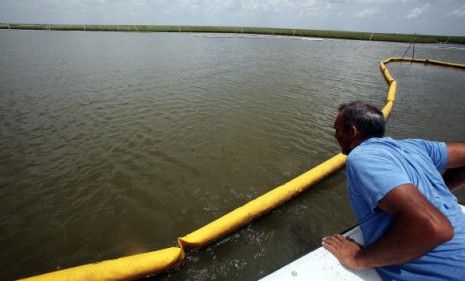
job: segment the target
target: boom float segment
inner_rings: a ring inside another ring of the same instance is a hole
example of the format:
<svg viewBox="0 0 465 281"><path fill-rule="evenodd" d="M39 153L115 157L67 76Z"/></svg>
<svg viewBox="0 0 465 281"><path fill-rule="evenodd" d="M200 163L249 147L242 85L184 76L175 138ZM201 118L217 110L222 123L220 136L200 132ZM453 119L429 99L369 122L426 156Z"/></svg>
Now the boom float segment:
<svg viewBox="0 0 465 281"><path fill-rule="evenodd" d="M393 107L393 101L387 101L385 105L382 110L381 110L385 119L387 119L392 111Z"/></svg>
<svg viewBox="0 0 465 281"><path fill-rule="evenodd" d="M181 248L175 247L102 262L75 267L32 277L23 280L35 281L40 280L66 280L70 281L93 280L131 280L168 270L181 263L185 256L184 249L194 249L203 247L216 240L240 228L254 219L268 212L304 191L339 169L345 164L346 155L338 154L329 159L287 183L272 190L199 229L185 236L178 238L178 242ZM465 65L431 60L391 57L380 62L380 69L389 86L386 98L386 102L382 110L383 115L387 119L393 109L397 88L397 83L392 77L385 64L392 62L410 62L437 65L465 70Z"/></svg>
<svg viewBox="0 0 465 281"><path fill-rule="evenodd" d="M133 280L164 271L177 265L183 260L185 255L183 249L176 247L172 247L166 249L129 256L97 263L89 264L48 273L24 279L26 281L50 281L54 280L81 281L95 280L96 281L121 280Z"/></svg>
<svg viewBox="0 0 465 281"><path fill-rule="evenodd" d="M393 80L389 87L388 92L386 99L386 103L390 101L394 102L395 100L397 89L397 81Z"/></svg>
<svg viewBox="0 0 465 281"><path fill-rule="evenodd" d="M383 72L383 74L389 86L394 80L392 76L387 68L385 68Z"/></svg>
<svg viewBox="0 0 465 281"><path fill-rule="evenodd" d="M184 248L201 248L218 239L234 231L248 223L254 219L268 212L302 192L343 166L346 160L346 156L342 154L338 154L333 157L287 183L274 189L238 208L218 219L195 231L185 236L178 239L178 243Z"/></svg>

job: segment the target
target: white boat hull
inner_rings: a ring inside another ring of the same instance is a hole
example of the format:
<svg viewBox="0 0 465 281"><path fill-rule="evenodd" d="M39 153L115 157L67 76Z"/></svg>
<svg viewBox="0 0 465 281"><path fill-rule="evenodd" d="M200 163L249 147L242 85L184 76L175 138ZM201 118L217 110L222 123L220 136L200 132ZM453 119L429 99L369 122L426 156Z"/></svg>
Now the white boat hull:
<svg viewBox="0 0 465 281"><path fill-rule="evenodd" d="M345 267L330 253L322 247L317 249L294 261L260 280L265 281L299 280L338 281L355 281L359 280L378 281L382 281L382 279L374 269L356 271ZM352 238L360 244L364 245L362 234L360 228L356 227L343 235ZM460 205L464 213L465 213L465 206Z"/></svg>

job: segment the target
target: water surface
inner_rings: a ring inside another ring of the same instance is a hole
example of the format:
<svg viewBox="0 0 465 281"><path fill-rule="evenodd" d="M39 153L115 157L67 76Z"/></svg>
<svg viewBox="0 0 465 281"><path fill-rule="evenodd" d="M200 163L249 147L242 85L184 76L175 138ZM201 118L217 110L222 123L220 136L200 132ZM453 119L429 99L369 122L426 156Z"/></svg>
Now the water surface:
<svg viewBox="0 0 465 281"><path fill-rule="evenodd" d="M268 38L213 38L172 33L60 32L32 31L0 31L0 244L0 277L13 279L96 261L174 246L176 239L306 171L339 151L333 136L333 123L339 103L362 100L383 106L387 87L379 71L379 61L385 57L402 55L408 45L404 44L326 39L321 41ZM239 231L205 249L190 253L182 267L156 277L163 280L253 280L268 274L318 246L323 235L340 232L355 223L346 198L344 172L340 171L302 195ZM464 96L465 72L430 66L393 63L388 66L399 84L398 98L386 131L392 137L448 140L463 140L465 133ZM435 45L417 45L415 56L465 63L464 47L440 48ZM457 197L465 204L465 192L460 191Z"/></svg>

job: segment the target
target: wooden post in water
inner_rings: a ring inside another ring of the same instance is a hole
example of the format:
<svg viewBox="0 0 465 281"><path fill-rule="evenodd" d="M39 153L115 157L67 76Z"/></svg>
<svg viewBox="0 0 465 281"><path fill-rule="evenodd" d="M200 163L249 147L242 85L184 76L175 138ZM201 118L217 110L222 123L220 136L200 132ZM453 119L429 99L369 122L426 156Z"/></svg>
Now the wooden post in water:
<svg viewBox="0 0 465 281"><path fill-rule="evenodd" d="M416 37L416 33L414 33L413 44L412 58L412 62L410 63L413 63L413 61L415 58L415 45Z"/></svg>

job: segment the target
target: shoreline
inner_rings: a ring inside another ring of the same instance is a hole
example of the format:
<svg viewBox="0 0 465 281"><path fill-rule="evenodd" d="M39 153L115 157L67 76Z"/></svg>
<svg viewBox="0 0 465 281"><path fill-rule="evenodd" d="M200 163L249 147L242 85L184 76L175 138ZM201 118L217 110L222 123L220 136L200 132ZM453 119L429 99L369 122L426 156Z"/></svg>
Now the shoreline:
<svg viewBox="0 0 465 281"><path fill-rule="evenodd" d="M410 42L414 39L412 34L382 33L359 32L347 31L321 30L278 28L250 27L214 26L197 26L175 25L99 25L77 24L37 24L15 23L0 23L0 29L33 30L64 31L105 31L128 32L168 32L211 33L222 33L251 34L308 37L327 38L357 40L372 41L397 42ZM465 36L420 35L416 33L415 38L415 43L444 43L465 44Z"/></svg>

